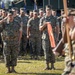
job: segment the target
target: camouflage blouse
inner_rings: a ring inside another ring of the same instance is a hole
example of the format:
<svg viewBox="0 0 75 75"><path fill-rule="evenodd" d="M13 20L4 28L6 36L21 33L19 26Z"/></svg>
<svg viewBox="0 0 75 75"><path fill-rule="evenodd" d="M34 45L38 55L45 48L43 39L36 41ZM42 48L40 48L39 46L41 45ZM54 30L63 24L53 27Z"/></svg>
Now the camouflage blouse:
<svg viewBox="0 0 75 75"><path fill-rule="evenodd" d="M9 44L17 44L19 42L19 38L20 32L19 32L21 27L19 23L17 21L13 20L13 22L9 22L8 20L3 24L4 28L1 34L2 36L2 40L8 43Z"/></svg>

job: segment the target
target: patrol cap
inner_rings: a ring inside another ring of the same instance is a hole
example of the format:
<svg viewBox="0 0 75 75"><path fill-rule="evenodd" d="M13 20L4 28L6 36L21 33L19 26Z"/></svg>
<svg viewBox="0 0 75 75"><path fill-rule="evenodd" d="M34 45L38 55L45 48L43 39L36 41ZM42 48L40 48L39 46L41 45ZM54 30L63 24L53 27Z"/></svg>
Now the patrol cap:
<svg viewBox="0 0 75 75"><path fill-rule="evenodd" d="M46 9L49 10L53 9L52 8L52 6L50 5L46 5Z"/></svg>

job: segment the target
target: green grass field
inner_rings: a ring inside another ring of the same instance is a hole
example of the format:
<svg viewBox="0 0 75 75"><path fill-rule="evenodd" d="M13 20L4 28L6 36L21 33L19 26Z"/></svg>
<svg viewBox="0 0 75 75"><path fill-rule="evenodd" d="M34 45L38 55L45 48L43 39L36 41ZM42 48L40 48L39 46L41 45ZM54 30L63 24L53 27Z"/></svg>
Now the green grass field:
<svg viewBox="0 0 75 75"><path fill-rule="evenodd" d="M0 62L0 75L61 75L61 74L63 71L64 67L64 63L63 58L57 58L56 61L55 66L56 70L44 70L45 68L45 63L44 59L38 60L32 60L28 59L25 57L24 57L18 60L18 62L17 67L16 65L15 69L18 73L15 74L15 73L6 74L7 68L6 70L5 64L1 59Z"/></svg>

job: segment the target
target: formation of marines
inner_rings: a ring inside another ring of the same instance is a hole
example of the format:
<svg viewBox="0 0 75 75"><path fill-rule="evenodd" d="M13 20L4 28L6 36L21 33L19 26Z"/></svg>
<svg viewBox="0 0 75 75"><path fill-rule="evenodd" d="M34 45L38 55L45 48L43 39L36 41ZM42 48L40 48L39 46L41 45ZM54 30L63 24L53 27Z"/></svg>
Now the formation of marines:
<svg viewBox="0 0 75 75"><path fill-rule="evenodd" d="M54 64L55 62L55 56L53 52L54 47L51 47L51 44L49 40L49 36L47 27L47 23L50 23L52 27L53 31L53 33L56 45L57 45L57 44L59 40L59 32L60 34L59 22L57 18L56 13L49 4L48 6L47 4L46 9L46 13L44 13L43 8L39 9L39 14L37 10L34 10L29 12L29 17L27 14L24 8L20 8L20 12L18 14L18 9L16 7L11 9L12 10L7 11L3 9L0 10L0 33L2 34L0 34L2 38L3 46L3 53L6 66L8 70L7 72L10 73L14 73L12 72L16 73L15 68L15 67L17 64L17 58L22 49L23 49L24 52L26 52L26 48L28 42L30 46L30 50L31 54L30 53L31 58L35 59L39 59L41 54L41 51L43 48L45 60L46 62L46 66L45 70L49 70L53 69L55 70ZM67 42L64 46L64 50L66 54L66 58L65 59L66 63L65 66L66 66L63 74L61 75L74 75L73 72L74 74L75 66L74 68L75 63L73 60L72 62L69 56L68 46ZM70 31L69 33L72 41L73 49L73 55L75 58L74 43L75 45L74 39L75 41L75 19L74 15L71 15L71 11L68 17L69 17L69 22L70 26L69 27ZM64 18L62 19L62 23L61 27L65 28L64 24L68 21ZM51 66L49 66L49 63L51 63Z"/></svg>

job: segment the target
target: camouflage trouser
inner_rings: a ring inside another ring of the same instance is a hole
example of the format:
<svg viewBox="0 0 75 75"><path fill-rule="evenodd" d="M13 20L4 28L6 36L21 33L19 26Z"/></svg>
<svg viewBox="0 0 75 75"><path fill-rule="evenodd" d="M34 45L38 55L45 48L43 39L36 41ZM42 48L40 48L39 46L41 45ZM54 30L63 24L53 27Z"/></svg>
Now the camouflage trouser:
<svg viewBox="0 0 75 75"><path fill-rule="evenodd" d="M40 55L41 45L41 39L38 37L30 37L29 41L32 51L32 55L35 56L39 56Z"/></svg>
<svg viewBox="0 0 75 75"><path fill-rule="evenodd" d="M65 61L65 68L63 73L61 74L64 75L75 75L75 61L71 61L68 56L67 58L66 56Z"/></svg>
<svg viewBox="0 0 75 75"><path fill-rule="evenodd" d="M28 42L27 37L26 35L22 35L22 37L20 47L21 51L19 52L24 52L25 54L26 50L27 42Z"/></svg>
<svg viewBox="0 0 75 75"><path fill-rule="evenodd" d="M65 68L63 73L61 74L64 75L70 75L68 74L73 75L75 75L75 73L74 71L74 74L69 74L73 72L73 69L75 71L75 66L74 68L75 64L74 59L72 62L71 59L69 56L69 48L68 44L65 44L65 49L64 47L66 57L65 58ZM75 43L72 42L73 52L73 56L75 56Z"/></svg>
<svg viewBox="0 0 75 75"><path fill-rule="evenodd" d="M44 40L43 38L42 42L42 46L44 51L44 55L47 62L54 63L55 63L55 57L52 51L49 40Z"/></svg>
<svg viewBox="0 0 75 75"><path fill-rule="evenodd" d="M19 51L19 45L8 46L6 42L4 42L3 45L3 50L4 58L6 65L6 67L12 66L16 66L17 64L17 58Z"/></svg>
<svg viewBox="0 0 75 75"><path fill-rule="evenodd" d="M65 68L63 73L61 74L64 75L68 75L71 71L72 67L72 63L70 57L66 57L65 60Z"/></svg>

